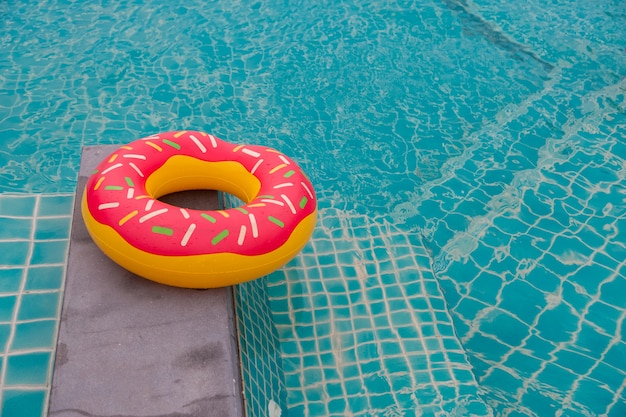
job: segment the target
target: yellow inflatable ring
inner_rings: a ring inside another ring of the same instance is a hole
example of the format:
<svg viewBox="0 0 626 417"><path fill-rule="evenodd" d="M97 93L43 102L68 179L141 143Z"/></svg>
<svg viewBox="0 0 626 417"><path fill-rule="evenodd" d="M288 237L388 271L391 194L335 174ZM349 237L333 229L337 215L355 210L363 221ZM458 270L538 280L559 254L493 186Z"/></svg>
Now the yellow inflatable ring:
<svg viewBox="0 0 626 417"><path fill-rule="evenodd" d="M101 162L87 182L81 205L82 213L87 229L97 246L116 263L139 276L168 285L191 288L209 288L227 286L261 277L283 266L301 250L312 234L317 219L317 202L312 184L295 162L280 152L263 146L231 144L206 133L193 131L180 131L159 134L141 139L121 147ZM170 205L158 200L161 196L175 192L194 189L215 189L233 194L245 202L243 206L225 210L209 211L187 209Z"/></svg>

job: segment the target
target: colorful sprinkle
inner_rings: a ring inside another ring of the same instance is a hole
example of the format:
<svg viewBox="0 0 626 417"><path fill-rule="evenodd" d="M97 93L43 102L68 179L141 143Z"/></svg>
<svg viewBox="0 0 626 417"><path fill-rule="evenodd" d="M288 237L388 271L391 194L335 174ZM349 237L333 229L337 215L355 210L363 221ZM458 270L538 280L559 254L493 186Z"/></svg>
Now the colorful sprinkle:
<svg viewBox="0 0 626 417"><path fill-rule="evenodd" d="M146 156L137 154L126 154L122 156L125 158L136 159L145 160L147 159Z"/></svg>
<svg viewBox="0 0 626 417"><path fill-rule="evenodd" d="M172 147L177 150L180 150L181 148L181 146L177 143L171 141L167 139L163 139L162 142Z"/></svg>
<svg viewBox="0 0 626 417"><path fill-rule="evenodd" d="M207 149L206 148L198 138L193 135L189 135L189 137L196 145L201 151L202 153L206 153Z"/></svg>
<svg viewBox="0 0 626 417"><path fill-rule="evenodd" d="M102 171L101 175L104 175L113 170L123 166L121 163L118 163L108 168L103 171Z"/></svg>
<svg viewBox="0 0 626 417"><path fill-rule="evenodd" d="M188 132L186 131L180 131L174 134L175 139L176 138L178 138Z"/></svg>
<svg viewBox="0 0 626 417"><path fill-rule="evenodd" d="M157 210L151 213L145 215L140 218L138 222L143 223L148 220L155 217L167 212L169 210L166 208L162 208L164 209Z"/></svg>
<svg viewBox="0 0 626 417"><path fill-rule="evenodd" d="M181 246L186 246L191 237L193 233L196 228L196 225L192 223L188 228L186 232L181 241Z"/></svg>
<svg viewBox="0 0 626 417"><path fill-rule="evenodd" d="M255 172L263 162L263 159L259 159L261 160L258 160L256 164L254 166L251 171L252 174L256 173Z"/></svg>
<svg viewBox="0 0 626 417"><path fill-rule="evenodd" d="M119 207L120 203L118 202L114 202L112 203L104 203L99 205L98 208L100 210L110 209Z"/></svg>
<svg viewBox="0 0 626 417"><path fill-rule="evenodd" d="M244 214L248 214L248 211L241 207L236 207L235 209L243 213Z"/></svg>
<svg viewBox="0 0 626 417"><path fill-rule="evenodd" d="M299 203L299 207L303 210L309 200L304 196L303 196Z"/></svg>
<svg viewBox="0 0 626 417"><path fill-rule="evenodd" d="M147 202L145 207L145 211L150 211L152 208L155 201L156 200L152 199Z"/></svg>
<svg viewBox="0 0 626 417"><path fill-rule="evenodd" d="M205 219L212 223L216 223L216 219L213 217L205 213L201 213L201 216Z"/></svg>
<svg viewBox="0 0 626 417"><path fill-rule="evenodd" d="M268 216L268 220L282 228L284 228L284 223L278 219L272 216Z"/></svg>
<svg viewBox="0 0 626 417"><path fill-rule="evenodd" d="M236 146L233 150L233 152L236 152L241 149L244 145L240 145Z"/></svg>
<svg viewBox="0 0 626 417"><path fill-rule="evenodd" d="M280 201L276 200L266 199L261 199L262 202L269 203L281 206L284 206L284 203Z"/></svg>
<svg viewBox="0 0 626 417"><path fill-rule="evenodd" d="M281 152L277 150L271 148L267 148L266 151L267 152L275 153L280 154Z"/></svg>
<svg viewBox="0 0 626 417"><path fill-rule="evenodd" d="M257 238L258 236L258 228L255 216L253 215L255 214L250 213L249 216L251 226L252 230L252 234L254 238Z"/></svg>
<svg viewBox="0 0 626 417"><path fill-rule="evenodd" d="M144 177L144 175L142 171L133 163L132 162L128 164L142 177Z"/></svg>
<svg viewBox="0 0 626 417"><path fill-rule="evenodd" d="M132 199L134 196L134 188L129 188L127 192L127 199Z"/></svg>
<svg viewBox="0 0 626 417"><path fill-rule="evenodd" d="M94 187L94 190L98 190L103 181L104 181L105 177L101 177L96 183Z"/></svg>
<svg viewBox="0 0 626 417"><path fill-rule="evenodd" d="M216 211L219 213L224 217L227 218L231 217L230 216L227 211L221 210Z"/></svg>
<svg viewBox="0 0 626 417"><path fill-rule="evenodd" d="M271 170L270 169L269 174L272 174L288 165L286 164L281 164L275 167Z"/></svg>
<svg viewBox="0 0 626 417"><path fill-rule="evenodd" d="M128 186L130 187L134 187L134 184L131 178L129 177L125 177L125 180Z"/></svg>
<svg viewBox="0 0 626 417"><path fill-rule="evenodd" d="M146 198L152 199L152 196L148 195L140 195L135 197L136 200L143 199L148 199Z"/></svg>
<svg viewBox="0 0 626 417"><path fill-rule="evenodd" d="M187 210L183 208L180 208L180 211L183 216L185 219L189 219L190 217L190 216Z"/></svg>
<svg viewBox="0 0 626 417"><path fill-rule="evenodd" d="M122 218L119 222L119 226L121 226L127 222L129 220L138 214L138 210L134 210Z"/></svg>
<svg viewBox="0 0 626 417"><path fill-rule="evenodd" d="M228 230L224 230L217 235L211 240L212 245L214 245L218 244L218 243L229 235L229 231Z"/></svg>
<svg viewBox="0 0 626 417"><path fill-rule="evenodd" d="M266 205L263 203L257 203L255 204L250 204L246 206L249 208L263 207Z"/></svg>
<svg viewBox="0 0 626 417"><path fill-rule="evenodd" d="M301 184L305 190L306 190L312 200L314 198L312 193L311 191L304 182L301 182Z"/></svg>
<svg viewBox="0 0 626 417"><path fill-rule="evenodd" d="M213 148L217 148L218 145L216 139L213 135L208 135L210 141Z"/></svg>
<svg viewBox="0 0 626 417"><path fill-rule="evenodd" d="M239 246L242 246L245 240L245 237L247 229L245 225L241 225L240 231L237 243L238 243Z"/></svg>
<svg viewBox="0 0 626 417"><path fill-rule="evenodd" d="M108 163L110 163L114 162L118 155L119 154L113 154L108 161Z"/></svg>
<svg viewBox="0 0 626 417"><path fill-rule="evenodd" d="M145 142L145 143L150 146L157 150L157 151L162 152L162 148L156 144L152 142L148 141Z"/></svg>
<svg viewBox="0 0 626 417"><path fill-rule="evenodd" d="M259 195L261 196L257 196L257 198L264 198L271 199L276 198L272 195Z"/></svg>
<svg viewBox="0 0 626 417"><path fill-rule="evenodd" d="M157 234L161 234L169 236L172 236L174 232L173 229L159 226L153 226L152 228L152 232Z"/></svg>
<svg viewBox="0 0 626 417"><path fill-rule="evenodd" d="M105 190L122 190L125 189L121 186L116 186L110 185L105 187Z"/></svg>
<svg viewBox="0 0 626 417"><path fill-rule="evenodd" d="M92 175L94 175L98 173L99 171L98 169L94 169L91 174Z"/></svg>
<svg viewBox="0 0 626 417"><path fill-rule="evenodd" d="M290 170L283 175L284 178L288 178L295 174L295 171L294 170Z"/></svg>
<svg viewBox="0 0 626 417"><path fill-rule="evenodd" d="M130 150L134 149L133 148L129 146L122 146L121 149Z"/></svg>
<svg viewBox="0 0 626 417"><path fill-rule="evenodd" d="M289 165L290 163L290 161L283 155L279 155L278 158L286 164Z"/></svg>
<svg viewBox="0 0 626 417"><path fill-rule="evenodd" d="M253 157L258 158L261 154L255 151L245 148L243 150L242 148L242 153L244 153L248 155Z"/></svg>
<svg viewBox="0 0 626 417"><path fill-rule="evenodd" d="M281 183L283 184L279 184L273 187L275 189L277 189L287 187L293 186L293 183Z"/></svg>
<svg viewBox="0 0 626 417"><path fill-rule="evenodd" d="M296 210L293 204L289 198L284 194L281 194L281 198L286 202L292 213L292 214L296 214Z"/></svg>

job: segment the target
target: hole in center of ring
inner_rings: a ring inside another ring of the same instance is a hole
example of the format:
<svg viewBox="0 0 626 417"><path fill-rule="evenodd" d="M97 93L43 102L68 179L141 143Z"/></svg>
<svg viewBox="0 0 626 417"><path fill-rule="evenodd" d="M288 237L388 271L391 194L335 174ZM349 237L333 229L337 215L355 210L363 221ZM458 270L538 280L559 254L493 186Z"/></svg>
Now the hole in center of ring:
<svg viewBox="0 0 626 417"><path fill-rule="evenodd" d="M220 192L213 190L189 190L176 192L161 196L158 200L177 207L195 210L209 211L222 209L223 207L220 203Z"/></svg>

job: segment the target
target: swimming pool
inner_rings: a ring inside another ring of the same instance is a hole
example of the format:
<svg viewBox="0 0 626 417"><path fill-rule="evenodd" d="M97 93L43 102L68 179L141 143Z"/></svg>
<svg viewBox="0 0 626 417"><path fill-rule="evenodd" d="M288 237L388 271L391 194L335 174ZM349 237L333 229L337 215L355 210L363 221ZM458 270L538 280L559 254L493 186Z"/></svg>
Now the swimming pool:
<svg viewBox="0 0 626 417"><path fill-rule="evenodd" d="M82 145L124 143L153 132L190 128L206 130L232 142L268 144L294 157L312 178L320 198L320 224L305 251L281 271L237 289L242 364L249 415L316 416L506 415L619 416L626 414L626 280L624 230L626 207L626 5L617 0L565 2L463 0L385 1L187 1L78 2L9 0L0 4L0 42L5 52L0 59L0 230L0 346L2 350L2 415L40 416L45 408L73 190Z"/></svg>

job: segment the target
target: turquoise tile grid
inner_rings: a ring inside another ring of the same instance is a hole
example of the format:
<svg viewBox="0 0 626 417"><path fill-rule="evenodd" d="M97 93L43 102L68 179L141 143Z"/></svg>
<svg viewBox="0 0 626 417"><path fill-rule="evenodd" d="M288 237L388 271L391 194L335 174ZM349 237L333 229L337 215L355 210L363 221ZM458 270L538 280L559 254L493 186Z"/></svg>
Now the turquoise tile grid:
<svg viewBox="0 0 626 417"><path fill-rule="evenodd" d="M267 277L267 291L276 328L281 342L283 366L287 388L287 415L347 416L491 415L491 411L478 395L478 388L465 353L455 333L442 292L430 268L429 257L416 235L407 235L390 224L376 222L366 217L330 208L320 211L319 224L310 243L297 258L281 271Z"/></svg>
<svg viewBox="0 0 626 417"><path fill-rule="evenodd" d="M0 233L0 242L13 256L0 263L0 415L10 417L40 417L45 415L54 355L56 348L56 338L62 293L68 240L73 203L73 194L46 195L0 194L0 224L5 225Z"/></svg>

